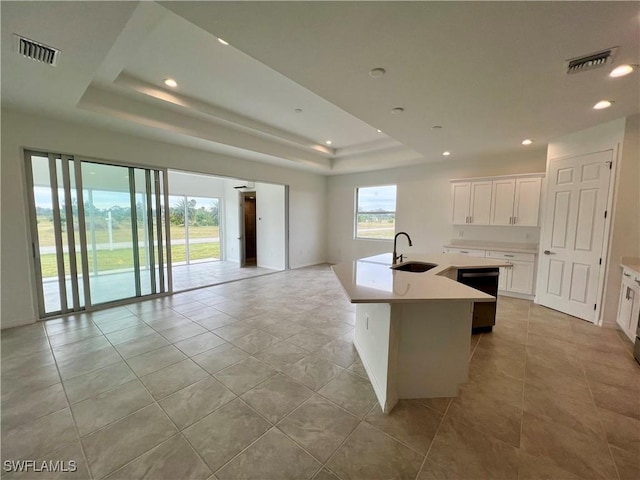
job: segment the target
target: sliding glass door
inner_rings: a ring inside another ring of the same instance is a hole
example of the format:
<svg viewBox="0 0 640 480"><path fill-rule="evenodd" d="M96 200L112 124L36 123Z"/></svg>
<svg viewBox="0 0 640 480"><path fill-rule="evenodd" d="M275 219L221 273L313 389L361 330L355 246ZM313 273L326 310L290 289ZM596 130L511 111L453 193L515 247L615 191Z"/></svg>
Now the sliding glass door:
<svg viewBox="0 0 640 480"><path fill-rule="evenodd" d="M168 257L165 209L166 176L163 170L114 165L62 155L26 152L27 168L32 196L31 204L33 251L38 285L40 317L90 309L94 306L170 291L170 268L166 268Z"/></svg>

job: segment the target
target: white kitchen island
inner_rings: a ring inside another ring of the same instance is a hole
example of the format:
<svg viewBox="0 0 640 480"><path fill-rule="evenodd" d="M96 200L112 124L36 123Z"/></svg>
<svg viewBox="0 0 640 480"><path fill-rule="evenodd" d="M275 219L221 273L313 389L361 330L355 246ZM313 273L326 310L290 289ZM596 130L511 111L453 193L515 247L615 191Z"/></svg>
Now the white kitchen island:
<svg viewBox="0 0 640 480"><path fill-rule="evenodd" d="M460 384L467 382L473 307L473 302L496 302L495 297L457 282L457 269L494 268L506 266L505 261L480 258L457 254L412 254L406 262L424 262L438 265L427 272L418 273L391 269L392 254L383 254L336 265L332 267L350 301L356 305L356 323L354 343L369 377L383 411L389 414L399 399L444 397L457 396Z"/></svg>

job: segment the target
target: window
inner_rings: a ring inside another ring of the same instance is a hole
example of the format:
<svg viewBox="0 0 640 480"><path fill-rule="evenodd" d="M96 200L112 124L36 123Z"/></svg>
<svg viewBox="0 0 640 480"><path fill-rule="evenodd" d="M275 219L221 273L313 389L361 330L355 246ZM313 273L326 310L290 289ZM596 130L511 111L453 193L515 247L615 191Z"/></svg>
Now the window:
<svg viewBox="0 0 640 480"><path fill-rule="evenodd" d="M356 189L356 238L377 239L393 239L395 233L396 185L389 185L387 186L365 187Z"/></svg>

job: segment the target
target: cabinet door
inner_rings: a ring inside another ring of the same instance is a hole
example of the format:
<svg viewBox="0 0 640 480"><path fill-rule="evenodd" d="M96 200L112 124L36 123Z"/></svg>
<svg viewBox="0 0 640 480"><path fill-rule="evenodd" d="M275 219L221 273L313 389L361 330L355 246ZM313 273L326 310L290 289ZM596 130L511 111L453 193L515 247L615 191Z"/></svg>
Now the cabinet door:
<svg viewBox="0 0 640 480"><path fill-rule="evenodd" d="M534 266L534 262L526 262L514 260L511 260L512 265L510 274L508 280L508 284L506 290L508 291L525 294L529 295L533 293Z"/></svg>
<svg viewBox="0 0 640 480"><path fill-rule="evenodd" d="M538 226L539 207L541 188L541 178L521 178L516 180L515 190L514 217L514 225L525 226Z"/></svg>
<svg viewBox="0 0 640 480"><path fill-rule="evenodd" d="M631 341L634 341L635 333L635 328L638 321L637 312L635 314L636 306L640 301L636 290L631 285L624 281L622 281L617 319L617 322L620 327L625 333Z"/></svg>
<svg viewBox="0 0 640 480"><path fill-rule="evenodd" d="M470 216L469 223L480 225L490 225L490 220L492 197L492 181L484 181L482 182L472 182L471 185Z"/></svg>
<svg viewBox="0 0 640 480"><path fill-rule="evenodd" d="M471 182L462 182L458 183L452 183L452 224L464 224L468 223L470 199L471 197Z"/></svg>
<svg viewBox="0 0 640 480"><path fill-rule="evenodd" d="M508 282L508 278L507 278L510 271L510 267L500 267L499 269L499 273L498 290L501 291L506 291L507 289Z"/></svg>
<svg viewBox="0 0 640 480"><path fill-rule="evenodd" d="M491 225L511 225L512 221L514 204L516 179L493 180L491 214Z"/></svg>

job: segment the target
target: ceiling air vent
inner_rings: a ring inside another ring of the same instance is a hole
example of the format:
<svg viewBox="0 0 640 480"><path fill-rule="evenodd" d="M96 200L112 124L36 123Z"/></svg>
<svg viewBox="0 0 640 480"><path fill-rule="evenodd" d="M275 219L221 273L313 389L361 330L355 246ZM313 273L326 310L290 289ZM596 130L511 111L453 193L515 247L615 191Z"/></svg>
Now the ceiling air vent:
<svg viewBox="0 0 640 480"><path fill-rule="evenodd" d="M21 36L14 33L14 50L25 57L43 63L45 63L51 66L55 66L59 56L60 50L48 46Z"/></svg>
<svg viewBox="0 0 640 480"><path fill-rule="evenodd" d="M608 49L573 59L567 60L567 73L570 74L577 73L603 66L611 62L618 48L619 47L613 47Z"/></svg>

